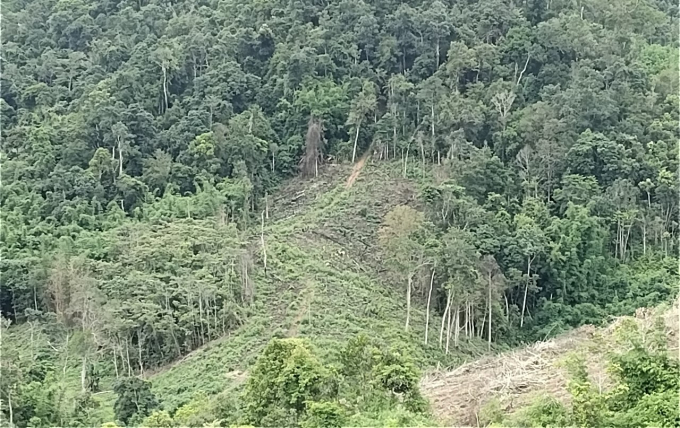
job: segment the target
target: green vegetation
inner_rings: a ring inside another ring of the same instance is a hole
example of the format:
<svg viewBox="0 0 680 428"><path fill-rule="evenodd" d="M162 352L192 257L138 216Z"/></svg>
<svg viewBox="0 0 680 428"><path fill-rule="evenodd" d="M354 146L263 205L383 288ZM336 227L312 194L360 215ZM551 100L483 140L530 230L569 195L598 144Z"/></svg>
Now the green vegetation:
<svg viewBox="0 0 680 428"><path fill-rule="evenodd" d="M616 384L605 393L589 380L583 360L575 356L568 363L572 372L572 378L569 385L571 403L568 407L553 399L542 400L504 420L502 414L497 414L494 419L502 419L491 426L524 426L528 427L543 426L561 427L574 426L603 427L674 427L680 425L680 409L678 405L680 398L680 364L676 355L671 355L663 328L657 328L654 332L642 331L634 321L626 320L615 332L622 350L609 354L610 365L609 370Z"/></svg>
<svg viewBox="0 0 680 428"><path fill-rule="evenodd" d="M678 249L678 7L664 0L510 2L505 0L408 2L352 0L309 2L210 0L187 1L9 0L3 2L2 65L0 92L2 182L0 240L2 336L0 419L15 426L94 425L110 422L156 426L242 423L305 426L426 424L430 420L414 386L413 367L452 366L481 353L544 338L586 323L604 324L610 317L667 301L676 294ZM342 374L347 343L362 334L376 341L361 375L375 390L361 401L352 376ZM640 405L661 406L662 398L629 397L627 407L608 409L620 416ZM285 373L321 387L286 383ZM255 385L264 378L271 382L272 397ZM289 372L262 366L268 357ZM301 336L306 342L278 340ZM642 352L631 360L649 361Z"/></svg>

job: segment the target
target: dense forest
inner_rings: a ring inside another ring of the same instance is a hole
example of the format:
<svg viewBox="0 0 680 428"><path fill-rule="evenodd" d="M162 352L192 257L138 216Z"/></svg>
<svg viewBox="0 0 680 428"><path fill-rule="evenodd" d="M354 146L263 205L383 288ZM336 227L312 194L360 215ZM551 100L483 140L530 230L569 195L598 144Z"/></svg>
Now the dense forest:
<svg viewBox="0 0 680 428"><path fill-rule="evenodd" d="M23 328L25 342L44 335L50 347L68 347L83 375L75 391L96 392L99 377L118 378L116 420L136 425L156 407L155 397L131 410L125 396L142 397L148 388L140 378L235 330L263 306L254 278L268 277L265 224L276 212L271 196L293 176L312 182L328 165L382 163L418 188L416 204L396 203L374 232L387 282L403 294L403 313L395 313L406 330L425 330L423 339L446 354L476 339L490 350L545 338L586 323L598 324L675 297L680 230L678 195L678 5L664 0L448 0L431 2L375 0L318 1L148 0L5 0L3 6L1 99L2 129L1 292L2 331ZM368 345L359 338L337 346L363 362L318 361L305 341L274 341L262 352L242 395L223 424L328 426L386 424L377 409L398 408L410 415L392 424L428 423L424 402L417 392L417 369L402 354L381 343ZM106 422L82 416L92 397L82 394L65 404L54 384L59 370L46 350L26 358L4 351L0 384L1 420L18 426L91 425ZM266 379L267 370L326 387L269 411L292 391L288 378ZM426 325L414 325L410 312L416 304L426 309ZM361 402L356 387L369 379L375 390ZM341 412L369 412L373 419L338 419Z"/></svg>

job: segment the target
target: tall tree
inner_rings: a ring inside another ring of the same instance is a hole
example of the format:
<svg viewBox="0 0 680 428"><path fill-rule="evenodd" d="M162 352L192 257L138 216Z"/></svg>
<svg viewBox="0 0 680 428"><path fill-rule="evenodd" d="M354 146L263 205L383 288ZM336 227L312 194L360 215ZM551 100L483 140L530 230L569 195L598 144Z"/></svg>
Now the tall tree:
<svg viewBox="0 0 680 428"><path fill-rule="evenodd" d="M375 89L375 85L369 81L364 81L361 90L352 103L347 123L355 127L354 139L351 162L355 161L359 137L362 123L367 119L367 115L375 111L377 104Z"/></svg>
<svg viewBox="0 0 680 428"><path fill-rule="evenodd" d="M388 261L395 267L401 280L407 282L406 293L406 311L405 330L409 329L411 306L411 300L414 278L418 271L424 264L429 262L425 257L425 246L423 241L424 215L408 206L397 206L385 216L379 232L380 241L386 253Z"/></svg>

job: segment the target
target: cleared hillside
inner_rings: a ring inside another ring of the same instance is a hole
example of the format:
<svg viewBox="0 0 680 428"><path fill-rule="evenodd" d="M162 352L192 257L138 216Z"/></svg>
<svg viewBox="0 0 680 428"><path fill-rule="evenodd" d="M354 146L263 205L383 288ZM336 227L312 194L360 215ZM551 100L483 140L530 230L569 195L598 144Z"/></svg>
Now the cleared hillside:
<svg viewBox="0 0 680 428"><path fill-rule="evenodd" d="M411 316L411 330L404 332L405 306L405 285L391 282L381 262L381 255L377 243L377 231L384 215L396 205L416 205L415 182L403 179L394 165L369 163L350 189L345 182L351 171L349 166L329 165L318 178L305 181L295 178L270 198L269 219L265 219L264 236L268 267L265 274L259 231L253 231L250 241L258 258L253 277L256 298L252 313L238 329L227 336L208 344L149 377L158 396L169 409L189 398L196 392L216 393L235 385L244 378L243 373L270 339L274 337L308 337L323 356L333 356L347 339L363 333L410 354L423 368L437 360L454 364L462 358L462 353L444 355L436 341L427 345L423 343L425 320L423 300L416 296ZM478 344L466 349L468 357L481 354ZM438 325L435 317L430 324L430 337L436 337Z"/></svg>
<svg viewBox="0 0 680 428"><path fill-rule="evenodd" d="M425 375L421 382L422 391L430 401L434 414L444 425L463 426L477 426L484 417L484 412L492 405L498 406L506 414L510 414L538 400L554 397L563 402L568 402L570 398L567 388L569 377L564 363L571 355L578 355L584 358L589 377L598 388L606 391L612 384L607 368L606 354L621 347L614 339L614 334L621 325L628 320L633 320L644 334L649 334L659 314L663 319L670 352L677 356L678 350L678 332L680 323L678 307L680 301L676 301L671 309L639 309L633 317L619 317L606 328L597 328L590 325L583 326L553 339L535 343L527 347L470 362L450 371L433 371Z"/></svg>
<svg viewBox="0 0 680 428"><path fill-rule="evenodd" d="M96 260L98 254L89 248L84 251L93 267L92 275L105 284L125 279L141 284L151 261L176 258L172 265L192 267L198 261L215 259L219 265L220 244L242 241L252 256L249 274L253 289L253 303L238 311L238 319L231 320L236 326L224 335L161 367L145 370L143 376L150 381L162 407L171 411L200 393L212 395L237 387L246 377L246 373L266 344L274 337L307 337L323 358L335 356L348 339L363 333L410 356L422 370L437 363L453 366L482 354L485 347L481 343L468 342L446 356L436 341L440 320L433 309L430 324L430 344L424 345L425 295L413 294L410 331L404 331L406 285L394 282L383 262L376 234L384 215L397 204L417 207L417 180L403 178L399 164L369 162L350 188L345 185L353 167L346 165L329 165L323 168L319 177L311 179L294 178L283 184L278 191L269 196L269 218L265 222L263 233L267 255L267 268L265 273L260 224L252 224L246 232L238 232L214 218L159 221L149 228L130 221L93 241L84 238L76 247L97 243L96 248L113 248L118 258L115 263ZM57 370L59 380L67 392L66 407L81 389L81 339L49 321L36 321L4 330L2 341L3 355L22 363L36 362ZM102 376L98 391L91 396L99 404L96 413L104 420L113 420L115 369L109 358L97 357ZM197 243L203 247L194 255Z"/></svg>

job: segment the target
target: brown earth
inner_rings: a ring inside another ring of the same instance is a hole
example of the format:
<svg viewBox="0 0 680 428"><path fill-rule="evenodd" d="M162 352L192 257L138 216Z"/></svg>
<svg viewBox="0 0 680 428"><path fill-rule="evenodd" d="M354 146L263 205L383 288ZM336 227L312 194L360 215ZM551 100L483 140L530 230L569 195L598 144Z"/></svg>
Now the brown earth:
<svg viewBox="0 0 680 428"><path fill-rule="evenodd" d="M541 397L551 396L565 402L570 399L567 390L568 374L562 363L569 354L577 353L584 357L591 381L605 391L611 384L607 371L605 352L617 346L611 338L617 327L626 319L634 319L643 331L650 330L656 317L654 309L639 309L634 316L617 318L611 325L603 329L590 326L584 326L550 340L536 343L524 348L470 362L448 372L434 371L426 374L421 381L421 390L430 403L434 414L442 423L452 426L478 426L481 410L492 400L498 400L503 411L510 414ZM672 308L663 314L670 351L676 355L678 351L678 300Z"/></svg>

